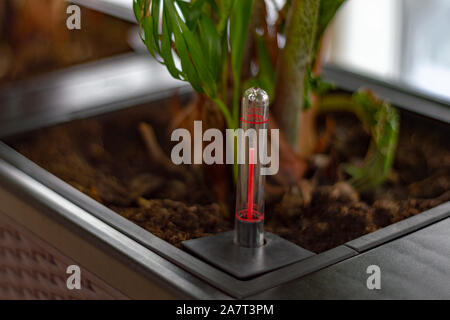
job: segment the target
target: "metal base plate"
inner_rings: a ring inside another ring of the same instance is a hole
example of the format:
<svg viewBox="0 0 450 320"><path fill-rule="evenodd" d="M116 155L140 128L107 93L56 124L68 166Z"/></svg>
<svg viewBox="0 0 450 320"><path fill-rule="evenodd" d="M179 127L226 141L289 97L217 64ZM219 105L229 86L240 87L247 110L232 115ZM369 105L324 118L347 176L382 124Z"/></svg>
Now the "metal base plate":
<svg viewBox="0 0 450 320"><path fill-rule="evenodd" d="M282 267L299 261L314 255L315 254L269 232L265 232L265 245L259 248L247 248L236 245L233 241L235 231L231 231L210 236L182 242L183 247L215 266L223 270L240 279L247 279Z"/></svg>

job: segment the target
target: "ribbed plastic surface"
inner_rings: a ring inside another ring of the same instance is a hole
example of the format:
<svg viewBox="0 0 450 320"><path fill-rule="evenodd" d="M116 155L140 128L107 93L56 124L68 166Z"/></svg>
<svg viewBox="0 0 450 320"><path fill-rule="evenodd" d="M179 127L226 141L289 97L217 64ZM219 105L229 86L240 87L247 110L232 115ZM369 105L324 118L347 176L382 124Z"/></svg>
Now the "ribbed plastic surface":
<svg viewBox="0 0 450 320"><path fill-rule="evenodd" d="M81 299L85 300L104 299L126 299L126 297L81 266L81 289L68 290L66 282L69 276L66 272L68 265L79 265L10 219L0 213L0 299Z"/></svg>

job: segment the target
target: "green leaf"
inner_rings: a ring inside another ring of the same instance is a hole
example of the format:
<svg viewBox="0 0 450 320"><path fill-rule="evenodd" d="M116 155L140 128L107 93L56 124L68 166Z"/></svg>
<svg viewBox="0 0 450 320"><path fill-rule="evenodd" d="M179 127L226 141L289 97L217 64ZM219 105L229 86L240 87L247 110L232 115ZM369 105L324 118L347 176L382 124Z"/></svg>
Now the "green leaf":
<svg viewBox="0 0 450 320"><path fill-rule="evenodd" d="M185 39L182 33L178 24L177 18L178 16L172 3L172 6L165 6L165 9L168 10L168 15L174 18L170 19L173 35L174 35L178 53L182 67L185 80L189 81L190 83L197 92L202 93L203 91L202 85L200 79L194 66L191 61L190 56ZM169 3L170 5L170 0L168 2L167 0L163 3Z"/></svg>
<svg viewBox="0 0 450 320"><path fill-rule="evenodd" d="M156 52L160 51L156 49L156 46L153 37L153 20L151 16L146 16L148 17L145 17L142 23L144 32L144 38L143 40L148 50L152 55L155 59L156 57L155 52Z"/></svg>
<svg viewBox="0 0 450 320"><path fill-rule="evenodd" d="M266 44L262 36L256 36L256 41L258 58L259 70L259 76L260 87L266 91L270 97L274 97L275 85L275 70L270 57Z"/></svg>
<svg viewBox="0 0 450 320"><path fill-rule="evenodd" d="M236 0L234 3L230 19L230 24L231 32L230 36L231 50L231 64L233 75L233 112L232 110L234 125L237 127L239 112L240 82L242 63L248 31L252 8L253 4L253 0Z"/></svg>
<svg viewBox="0 0 450 320"><path fill-rule="evenodd" d="M371 142L362 165L358 166L346 164L345 171L352 177L349 181L357 190L362 192L372 190L385 181L388 176L393 164L398 140L399 128L399 117L396 109L386 102L378 100L370 92L362 91L358 91L350 99L347 95L339 94L333 94L322 97L318 107L319 112L324 112L347 111L355 114L370 132L371 136Z"/></svg>
<svg viewBox="0 0 450 320"><path fill-rule="evenodd" d="M136 18L139 23L142 19L142 4L143 4L142 0L134 0L133 3L133 11Z"/></svg>
<svg viewBox="0 0 450 320"><path fill-rule="evenodd" d="M218 32L220 36L224 35L228 20L230 17L232 8L233 8L235 0L223 0L221 1L220 2L220 8L219 13L220 11L220 17L218 25Z"/></svg>
<svg viewBox="0 0 450 320"><path fill-rule="evenodd" d="M205 4L205 0L198 0L193 3L179 0L176 1L185 19L187 27L191 29L194 27L201 15L203 6Z"/></svg>
<svg viewBox="0 0 450 320"><path fill-rule="evenodd" d="M150 3L151 0L144 0L144 10L143 14L144 12L144 17L145 17L149 9Z"/></svg>
<svg viewBox="0 0 450 320"><path fill-rule="evenodd" d="M315 43L315 47L314 54L316 53L320 44L323 35L328 25L334 17L336 13L341 6L346 0L321 0L320 3L316 34Z"/></svg>
<svg viewBox="0 0 450 320"><path fill-rule="evenodd" d="M215 0L207 0L207 2L208 2L210 6L213 11L213 12L218 13L219 13L219 8Z"/></svg>
<svg viewBox="0 0 450 320"><path fill-rule="evenodd" d="M230 37L231 47L231 60L232 68L235 78L240 77L242 63L245 46L246 41L248 33L248 29L252 10L253 0L236 0L234 4L231 16L231 33Z"/></svg>
<svg viewBox="0 0 450 320"><path fill-rule="evenodd" d="M202 85L207 95L212 98L217 95L217 89L216 80L213 76L208 65L205 63L206 59L204 54L200 45L199 39L184 25L180 24L181 28L191 55L192 60L202 82Z"/></svg>
<svg viewBox="0 0 450 320"><path fill-rule="evenodd" d="M186 25L178 15L174 6L172 0L165 0L166 7L170 16L174 17L175 22L173 28L176 29L181 29L182 35L189 50L189 55L194 65L199 77L201 81L201 85L208 96L212 98L217 95L217 88L216 81L212 75L208 67L205 63L206 59L201 47L199 39L188 29ZM179 41L176 41L177 46Z"/></svg>
<svg viewBox="0 0 450 320"><path fill-rule="evenodd" d="M253 78L247 79L243 85L243 90L253 87L258 87L264 89L268 94L272 102L274 96L275 78L275 70L272 64L270 56L265 42L262 36L257 35L255 38L256 40L256 45L258 61L258 72L257 76Z"/></svg>
<svg viewBox="0 0 450 320"><path fill-rule="evenodd" d="M304 91L304 95L303 100L304 98L303 110L307 110L312 104L310 96L311 92L319 95L323 95L331 90L335 89L335 84L324 81L320 76L315 76L312 74L311 67L307 67L307 72L305 76Z"/></svg>
<svg viewBox="0 0 450 320"><path fill-rule="evenodd" d="M169 0L133 0L133 7L134 12L145 37L143 39L149 52L156 58L161 57L162 62L173 77L190 82L194 89L200 93L204 93L211 98L217 97L218 85L224 62L224 55L228 52L222 48L226 35L220 36L211 17L217 17L218 7L215 0L197 0L193 1ZM180 69L175 63L174 53L178 55L181 65Z"/></svg>
<svg viewBox="0 0 450 320"><path fill-rule="evenodd" d="M153 39L155 43L156 52L160 55L159 35L159 31L160 11L160 1L162 0L152 0L151 5L151 11L153 22Z"/></svg>
<svg viewBox="0 0 450 320"><path fill-rule="evenodd" d="M202 16L200 20L200 38L202 42L203 49L206 54L208 58L208 65L212 67L213 75L217 82L221 69L222 55L222 48L221 41L220 37L212 20L206 16Z"/></svg>
<svg viewBox="0 0 450 320"><path fill-rule="evenodd" d="M172 53L172 42L171 44L172 33L169 27L169 22L171 18L167 11L164 11L164 16L162 28L161 53L160 53L169 72L175 78L180 79L179 75L180 73L176 67L174 61Z"/></svg>

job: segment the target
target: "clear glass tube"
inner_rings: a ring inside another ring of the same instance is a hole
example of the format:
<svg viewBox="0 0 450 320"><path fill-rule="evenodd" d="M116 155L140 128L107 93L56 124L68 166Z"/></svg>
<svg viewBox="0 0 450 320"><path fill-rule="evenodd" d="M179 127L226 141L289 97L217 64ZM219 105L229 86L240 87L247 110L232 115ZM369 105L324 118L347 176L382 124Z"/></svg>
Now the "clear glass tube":
<svg viewBox="0 0 450 320"><path fill-rule="evenodd" d="M235 229L235 243L244 247L261 247L264 243L264 190L265 176L261 174L261 155L266 155L267 143L267 130L269 98L267 94L264 90L257 88L251 88L246 91L242 99L241 114L241 131L238 135L237 147L238 153L238 174L236 200Z"/></svg>

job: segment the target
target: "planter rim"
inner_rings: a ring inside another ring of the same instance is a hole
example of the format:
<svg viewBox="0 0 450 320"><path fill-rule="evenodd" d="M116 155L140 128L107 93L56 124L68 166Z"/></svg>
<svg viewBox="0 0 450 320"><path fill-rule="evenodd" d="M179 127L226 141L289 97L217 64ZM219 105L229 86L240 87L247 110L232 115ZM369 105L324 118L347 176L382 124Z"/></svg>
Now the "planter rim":
<svg viewBox="0 0 450 320"><path fill-rule="evenodd" d="M0 89L0 103L5 111L0 114L0 139L42 127L70 121L81 118L102 114L148 102L169 97L174 91L178 91L181 95L192 93L192 89L188 84L171 78L163 67L150 59L149 56L135 53L124 54L76 66L4 85ZM353 92L362 86L371 89L380 97L394 104L397 108L450 125L450 103L404 87L345 70L336 66L326 65L323 69L323 79L335 83L339 88ZM135 78L139 78L139 84L125 90L116 90L124 84L135 82ZM88 83L89 91L83 91L87 88L79 83ZM118 76L114 71L119 69L122 73ZM86 97L90 92L95 98Z"/></svg>
<svg viewBox="0 0 450 320"><path fill-rule="evenodd" d="M91 9L99 11L130 22L137 23L132 9L131 1L115 0L98 0L94 1L90 0L71 0L72 3L84 6Z"/></svg>
<svg viewBox="0 0 450 320"><path fill-rule="evenodd" d="M134 53L127 53L116 56L67 68L0 86L0 104L2 108L0 115L0 139L26 132L39 128L106 113L155 100L167 98L176 91L182 95L193 91L185 82L171 78L165 71L164 67L153 61L146 56Z"/></svg>
<svg viewBox="0 0 450 320"><path fill-rule="evenodd" d="M50 192L55 193L71 203L76 207L87 212L97 219L118 231L134 241L188 272L202 279L211 285L236 298L244 298L251 295L276 286L341 261L357 254L355 250L343 245L293 264L249 280L240 280L206 263L192 255L170 244L104 206L48 172L6 145L0 141L0 158L8 165L12 166L22 174L8 179L8 170L0 165L1 184L8 188L13 188L22 192L25 196L34 192L27 181L31 180L40 184ZM55 208L51 198L35 199L47 208ZM69 216L77 214L69 209L64 212ZM141 257L130 255L135 261L139 262ZM177 279L165 278L169 283ZM56 209L55 214L61 214ZM152 272L150 267L147 271Z"/></svg>
<svg viewBox="0 0 450 320"><path fill-rule="evenodd" d="M374 91L377 96L391 103L397 107L447 124L450 124L450 102L414 88L403 85L392 83L366 75L346 70L335 65L327 64L323 69L323 78L328 81L338 84L339 88L352 92L356 91L362 87L369 88Z"/></svg>
<svg viewBox="0 0 450 320"><path fill-rule="evenodd" d="M120 261L143 274L148 279L152 279L166 284L166 290L178 296L201 298L206 298L210 297L223 298L224 294L182 270L110 225L101 220L90 212L78 206L69 200L42 184L4 160L0 159L0 193L3 199L10 194L27 204L34 207L44 216L48 217L91 243L95 244L113 257L116 261ZM20 223L20 219L13 213L9 213L10 218Z"/></svg>
<svg viewBox="0 0 450 320"><path fill-rule="evenodd" d="M450 201L441 205L351 241L347 243L298 262L249 280L240 280L206 263L192 255L179 249L128 220L79 191L35 164L0 141L0 168L1 185L18 190L26 197L35 194L33 184L39 184L41 191L59 195L61 198L73 205L61 211L61 207L56 207L53 198L38 198L34 195L34 200L49 208L56 214L64 216L70 224L77 220L79 210L91 215L96 220L85 221L80 225L88 230L104 228L101 225L106 225L127 238L133 241L137 246L146 248L166 261L175 265L235 298L244 298L299 278L357 255L370 249L449 217L450 213ZM155 269L154 265L147 262L143 263L142 254L133 251L126 254L150 273L161 272L160 268ZM185 281L177 277L164 276L164 280L176 287L180 287L180 283ZM101 239L111 246L110 239ZM186 293L194 293L187 287ZM197 292L196 297L201 297ZM96 232L92 233L97 236Z"/></svg>

